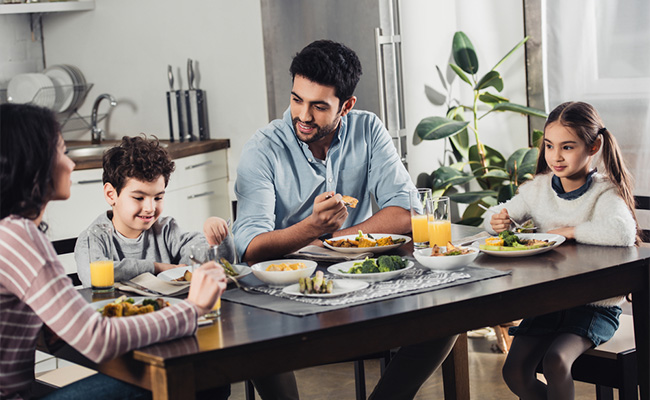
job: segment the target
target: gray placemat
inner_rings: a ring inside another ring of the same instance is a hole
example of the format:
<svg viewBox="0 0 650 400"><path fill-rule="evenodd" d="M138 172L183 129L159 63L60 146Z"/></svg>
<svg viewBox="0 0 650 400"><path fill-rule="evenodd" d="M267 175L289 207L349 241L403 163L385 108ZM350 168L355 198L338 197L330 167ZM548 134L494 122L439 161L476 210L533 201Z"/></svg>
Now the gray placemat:
<svg viewBox="0 0 650 400"><path fill-rule="evenodd" d="M270 288L264 285L253 276L247 276L243 283L254 287L259 294L253 294L234 289L226 291L222 296L224 300L296 316L303 316L394 298L436 290L502 276L510 274L510 271L501 271L490 268L468 267L459 270L443 271L434 271L421 267L416 262L416 267L406 271L400 278L371 284L368 288L332 298L315 298L289 295L282 292L282 289ZM326 274L326 279L334 279L334 276Z"/></svg>

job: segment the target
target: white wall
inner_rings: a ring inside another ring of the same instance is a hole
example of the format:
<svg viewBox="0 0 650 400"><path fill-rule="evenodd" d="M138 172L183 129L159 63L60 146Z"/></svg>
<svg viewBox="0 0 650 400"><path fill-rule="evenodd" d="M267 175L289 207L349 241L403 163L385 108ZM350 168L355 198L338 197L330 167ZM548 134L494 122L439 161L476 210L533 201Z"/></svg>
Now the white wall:
<svg viewBox="0 0 650 400"><path fill-rule="evenodd" d="M34 41L32 38L30 27L30 17L26 14L6 15L0 15L0 88L6 88L12 77L18 74L23 73L39 72L43 66L43 62L42 47L40 37L40 30L35 30ZM0 98L0 102L6 99Z"/></svg>
<svg viewBox="0 0 650 400"><path fill-rule="evenodd" d="M229 1L225 0L204 1L200 0L96 0L96 10L85 12L48 14L44 17L45 51L47 64L73 64L80 68L88 81L94 85L79 113L89 116L94 99L101 93L111 93L119 103L112 111L106 124L101 127L108 131L111 138L119 138L124 135L132 136L142 132L164 138L169 137L165 91L169 90L167 76L167 65L172 64L176 89L179 83L187 90L187 59L191 58L197 62L195 70L199 87L207 92L211 138L228 138L232 142L229 154L230 184L231 196L241 149L248 138L260 127L268 123L260 6L258 0ZM76 131L65 133L65 139L89 139L89 132ZM107 103L101 103L100 114L108 108Z"/></svg>
<svg viewBox="0 0 650 400"><path fill-rule="evenodd" d="M410 0L401 2L404 76L404 88L406 107L406 128L409 139L408 153L409 169L414 181L421 172L430 173L442 164L444 141L426 141L414 146L412 140L415 128L421 119L430 116L445 116L446 107L434 105L428 101L424 91L425 84L445 93L434 66L439 65L444 74L450 59L452 38L456 30L464 31L469 37L478 53L479 63L479 78L488 71L517 43L524 37L522 4L520 0L465 0L444 1ZM507 157L516 149L527 146L527 121L525 117L510 113L496 113L488 116L479 122L480 137L484 143L498 150ZM525 60L523 46L498 69L506 83L501 94L520 104L526 104L525 77ZM457 78L453 84L454 95L470 106L472 93L468 86ZM474 144L474 138L470 135L470 143Z"/></svg>

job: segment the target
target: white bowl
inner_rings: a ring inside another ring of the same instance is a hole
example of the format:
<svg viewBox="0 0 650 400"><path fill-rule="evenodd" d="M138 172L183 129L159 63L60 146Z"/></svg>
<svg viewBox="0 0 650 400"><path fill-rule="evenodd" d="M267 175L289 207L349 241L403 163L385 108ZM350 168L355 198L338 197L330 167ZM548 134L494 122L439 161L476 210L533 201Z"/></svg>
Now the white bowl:
<svg viewBox="0 0 650 400"><path fill-rule="evenodd" d="M297 283L301 277L310 277L314 272L318 264L314 261L302 259L282 259L280 260L275 260L262 262L252 265L251 268L253 273L257 278L270 286L285 286L291 284ZM283 263L291 264L296 263L303 263L307 267L302 269L289 271L266 271L267 267L272 264L280 264Z"/></svg>
<svg viewBox="0 0 650 400"><path fill-rule="evenodd" d="M419 263L424 266L431 269L436 270L457 269L465 266L472 262L478 255L480 250L474 247L463 247L472 251L468 254L449 256L431 256L432 249L430 248L419 249L414 251L414 256ZM439 251L443 252L446 251L446 246L442 246Z"/></svg>

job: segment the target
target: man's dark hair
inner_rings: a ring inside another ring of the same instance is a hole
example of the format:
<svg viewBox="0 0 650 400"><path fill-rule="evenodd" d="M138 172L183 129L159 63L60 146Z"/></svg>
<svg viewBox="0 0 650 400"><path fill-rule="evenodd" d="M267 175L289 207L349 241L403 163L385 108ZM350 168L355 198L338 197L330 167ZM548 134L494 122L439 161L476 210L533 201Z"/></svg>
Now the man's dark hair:
<svg viewBox="0 0 650 400"><path fill-rule="evenodd" d="M327 40L314 41L295 55L290 67L290 71L293 80L297 74L317 83L335 88L335 95L340 99L340 106L352 96L362 73L361 63L354 51L342 44Z"/></svg>
<svg viewBox="0 0 650 400"><path fill-rule="evenodd" d="M103 158L103 183L110 183L116 189L118 196L124 187L128 178L132 178L145 182L153 182L163 175L166 188L171 174L176 168L168 153L161 145L157 138L147 139L145 135L133 137L124 136L120 145L112 148L105 152Z"/></svg>

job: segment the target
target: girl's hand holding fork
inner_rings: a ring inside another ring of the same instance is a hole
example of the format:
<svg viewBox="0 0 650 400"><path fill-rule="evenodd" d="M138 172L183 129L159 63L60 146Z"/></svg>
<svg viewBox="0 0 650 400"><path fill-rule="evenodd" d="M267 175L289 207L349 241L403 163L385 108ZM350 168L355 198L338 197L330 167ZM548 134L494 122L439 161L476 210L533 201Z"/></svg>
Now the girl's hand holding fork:
<svg viewBox="0 0 650 400"><path fill-rule="evenodd" d="M499 213L494 213L491 218L490 223L492 228L495 232L499 233L510 228L511 223L507 209L503 208Z"/></svg>

